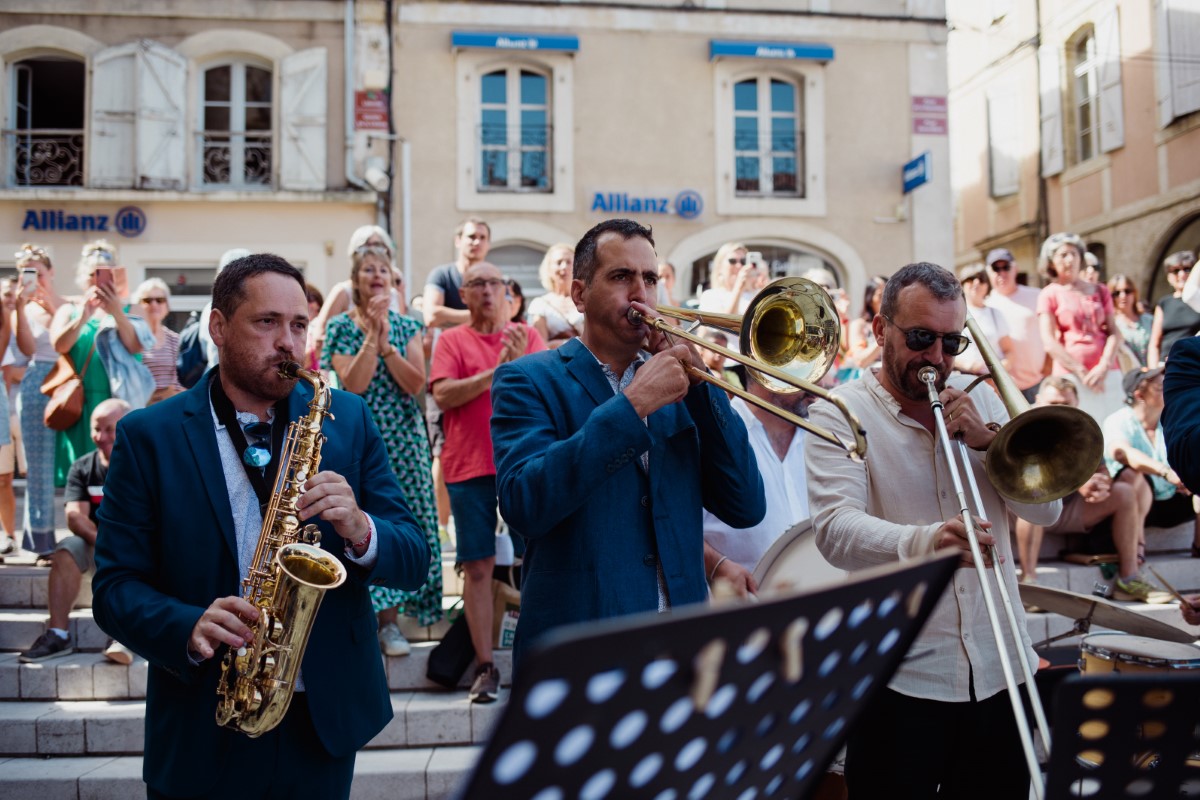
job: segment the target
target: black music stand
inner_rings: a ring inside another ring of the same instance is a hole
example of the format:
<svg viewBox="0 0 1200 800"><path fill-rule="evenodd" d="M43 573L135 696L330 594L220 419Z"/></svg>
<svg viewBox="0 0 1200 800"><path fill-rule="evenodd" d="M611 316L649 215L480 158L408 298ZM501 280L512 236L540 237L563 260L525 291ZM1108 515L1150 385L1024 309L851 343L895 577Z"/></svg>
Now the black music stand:
<svg viewBox="0 0 1200 800"><path fill-rule="evenodd" d="M1143 798L1200 797L1200 764L1193 759L1200 750L1200 676L1164 673L1079 675L1069 677L1058 686L1047 788L1047 798L1090 798L1096 800Z"/></svg>
<svg viewBox="0 0 1200 800"><path fill-rule="evenodd" d="M959 556L949 555L865 572L856 580L824 590L756 604L689 607L666 616L651 614L568 628L548 635L523 665L508 702L460 797L477 799L516 798L539 800L642 798L681 800L685 798L804 797L815 788L861 710L891 677L952 576Z"/></svg>

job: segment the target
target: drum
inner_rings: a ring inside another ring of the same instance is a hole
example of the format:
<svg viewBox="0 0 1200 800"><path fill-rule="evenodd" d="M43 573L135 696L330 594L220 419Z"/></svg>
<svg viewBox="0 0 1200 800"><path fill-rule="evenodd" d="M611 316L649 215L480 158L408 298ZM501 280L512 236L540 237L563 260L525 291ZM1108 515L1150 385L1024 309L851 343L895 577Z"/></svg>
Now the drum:
<svg viewBox="0 0 1200 800"><path fill-rule="evenodd" d="M1200 647L1189 644L1170 642L1122 633L1098 633L1085 636L1081 644L1080 670L1084 675L1110 673L1137 673L1182 670L1200 670Z"/></svg>
<svg viewBox="0 0 1200 800"><path fill-rule="evenodd" d="M764 598L820 588L842 582L846 579L847 573L830 565L821 554L815 543L815 536L810 519L805 519L793 526L775 541L754 567L753 576L759 587L759 595Z"/></svg>

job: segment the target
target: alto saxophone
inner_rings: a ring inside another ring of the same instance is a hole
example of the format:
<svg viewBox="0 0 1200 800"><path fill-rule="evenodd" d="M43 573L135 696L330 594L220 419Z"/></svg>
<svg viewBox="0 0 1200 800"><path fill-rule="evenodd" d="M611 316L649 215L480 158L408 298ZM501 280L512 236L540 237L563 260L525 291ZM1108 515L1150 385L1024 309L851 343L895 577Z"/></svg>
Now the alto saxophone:
<svg viewBox="0 0 1200 800"><path fill-rule="evenodd" d="M286 378L301 378L312 384L315 393L306 414L290 424L282 448L278 474L263 519L262 529L250 569L242 584L242 597L259 610L259 620L250 624L254 638L250 644L226 650L221 666L216 717L217 724L242 732L253 739L279 725L290 705L306 645L325 591L343 584L348 572L338 559L319 547L320 535L315 523L301 527L295 505L308 478L317 472L324 437L321 429L332 397L326 381L319 373L302 368L292 361L280 365L279 374Z"/></svg>

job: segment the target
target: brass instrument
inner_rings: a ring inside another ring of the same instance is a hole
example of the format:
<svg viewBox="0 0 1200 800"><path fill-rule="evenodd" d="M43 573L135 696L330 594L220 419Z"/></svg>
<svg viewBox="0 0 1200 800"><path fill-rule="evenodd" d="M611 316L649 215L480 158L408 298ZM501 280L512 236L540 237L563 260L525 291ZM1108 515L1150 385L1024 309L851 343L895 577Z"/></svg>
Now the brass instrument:
<svg viewBox="0 0 1200 800"><path fill-rule="evenodd" d="M248 646L226 649L221 668L216 716L217 723L255 738L274 728L283 720L290 704L308 639L325 592L344 583L348 572L338 559L319 547L320 534L315 523L301 528L295 505L307 480L318 471L324 439L322 425L329 412L331 394L326 381L319 373L304 369L294 362L285 362L278 371L283 378L301 378L312 384L315 393L306 414L290 424L284 439L277 476L265 514L259 540L248 574L242 583L243 598L260 610L259 619L250 625L255 637Z"/></svg>
<svg viewBox="0 0 1200 800"><path fill-rule="evenodd" d="M1001 364L998 356L975 321L968 314L967 327L982 356L1011 419L989 444L985 464L987 474L997 492L1008 499L1029 504L1051 502L1075 491L1092 476L1103 454L1103 436L1097 423L1083 411L1067 406L1031 408ZM1000 619L987 577L973 516L951 445L936 384L937 372L933 367L923 367L917 377L926 384L938 434L949 465L985 607L998 650L999 660L1036 798L1042 800L1045 791L1029 722L1004 642ZM1002 572L1000 555L993 545L988 551L1015 652L1024 652L1021 630ZM1029 703L1047 755L1050 748L1049 727L1030 666L1022 654L1017 659L1022 671ZM982 515L984 506L964 442L958 438L958 454L977 514ZM966 391L970 392L983 378L970 383Z"/></svg>
<svg viewBox="0 0 1200 800"><path fill-rule="evenodd" d="M840 335L840 318L829 295L818 285L804 278L787 277L774 280L754 297L743 316L701 312L681 307L659 306L656 310L662 316L725 330L738 335L743 354L710 342L690 332L676 327L660 318L646 318L631 307L626 315L634 324L642 322L669 337L679 337L746 366L752 377L777 394L805 391L834 405L849 424L854 441L848 445L835 434L765 400L687 363L683 365L689 374L719 387L846 450L851 459L860 460L866 455L865 431L854 414L843 401L815 383L828 371L838 350Z"/></svg>

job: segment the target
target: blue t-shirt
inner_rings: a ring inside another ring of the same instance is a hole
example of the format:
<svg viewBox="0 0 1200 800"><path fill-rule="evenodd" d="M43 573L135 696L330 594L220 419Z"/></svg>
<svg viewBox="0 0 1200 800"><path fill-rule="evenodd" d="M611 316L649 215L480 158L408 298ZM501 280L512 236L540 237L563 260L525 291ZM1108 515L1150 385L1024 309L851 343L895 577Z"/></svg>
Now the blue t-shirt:
<svg viewBox="0 0 1200 800"><path fill-rule="evenodd" d="M1106 453L1105 460L1111 474L1116 475L1123 465L1111 458L1109 454L1117 441L1124 441L1140 452L1165 464L1168 463L1165 441L1161 421L1156 428L1155 441L1151 443L1141 423L1135 415L1131 407L1125 406L1106 418L1103 425ZM1175 495L1176 488L1171 482L1157 475L1150 475L1154 500L1166 500Z"/></svg>

